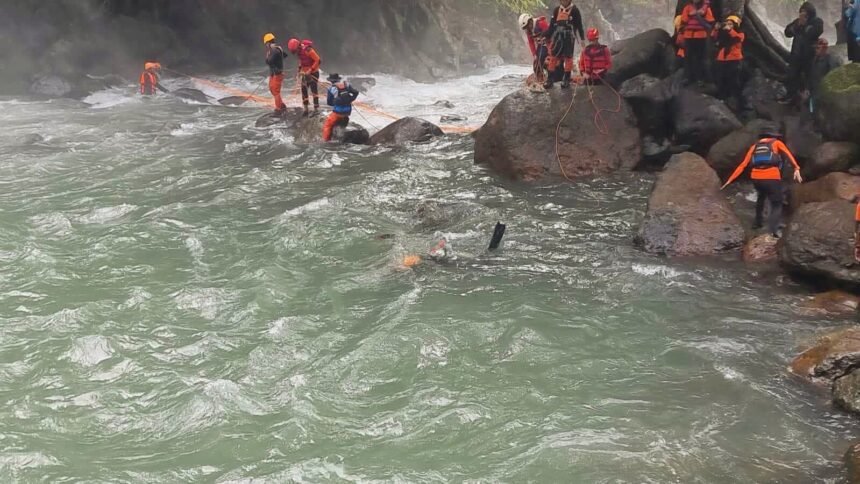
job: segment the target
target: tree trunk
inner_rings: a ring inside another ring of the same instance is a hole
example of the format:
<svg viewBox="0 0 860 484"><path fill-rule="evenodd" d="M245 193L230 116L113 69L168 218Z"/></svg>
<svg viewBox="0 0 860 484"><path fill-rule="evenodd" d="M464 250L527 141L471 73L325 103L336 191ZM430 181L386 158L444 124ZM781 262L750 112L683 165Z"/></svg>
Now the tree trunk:
<svg viewBox="0 0 860 484"><path fill-rule="evenodd" d="M714 15L720 21L730 14L735 14L742 18L741 30L745 33L744 51L745 61L749 64L759 68L764 72L766 76L780 79L784 78L787 72L787 63L789 52L781 43L777 41L767 28L765 24L755 11L750 5L750 0L728 0L716 1L712 0L711 4L714 8ZM677 0L677 11L679 12L690 0Z"/></svg>

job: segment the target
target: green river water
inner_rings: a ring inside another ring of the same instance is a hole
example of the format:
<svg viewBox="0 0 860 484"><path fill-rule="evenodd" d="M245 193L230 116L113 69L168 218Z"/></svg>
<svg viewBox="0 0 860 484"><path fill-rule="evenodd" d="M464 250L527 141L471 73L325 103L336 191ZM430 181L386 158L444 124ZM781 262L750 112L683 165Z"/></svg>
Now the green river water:
<svg viewBox="0 0 860 484"><path fill-rule="evenodd" d="M806 291L783 278L760 275L732 259L672 261L643 254L632 247L632 236L643 214L653 175L625 174L568 185L526 186L508 183L473 165L471 139L454 137L402 149L295 145L288 133L252 127L263 107L212 108L163 97L143 103L127 89L102 92L83 103L0 99L0 472L1 482L550 482L605 483L838 482L841 454L857 432L855 421L830 407L827 393L791 378L784 369L801 344L821 331L847 322L797 314ZM521 82L522 68L499 68L484 76L429 87L382 75L366 100L400 115L425 112L435 100L450 99L475 122ZM425 251L444 235L457 260L403 272L396 264L406 253ZM416 207L428 199L446 204L449 215L431 224L416 217ZM509 225L503 250L488 255L484 250L496 220ZM220 80L251 90L257 81L235 76Z"/></svg>

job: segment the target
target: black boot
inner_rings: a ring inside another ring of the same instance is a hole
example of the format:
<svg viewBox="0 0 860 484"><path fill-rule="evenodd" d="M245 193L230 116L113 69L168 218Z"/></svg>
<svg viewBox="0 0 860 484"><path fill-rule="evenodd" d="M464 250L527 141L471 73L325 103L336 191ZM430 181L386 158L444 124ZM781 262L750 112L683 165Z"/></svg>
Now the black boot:
<svg viewBox="0 0 860 484"><path fill-rule="evenodd" d="M554 85L554 81L548 78L544 84L543 85L544 88L547 89L551 89Z"/></svg>
<svg viewBox="0 0 860 484"><path fill-rule="evenodd" d="M309 108L308 104L304 104L304 105L303 117L308 117L309 115Z"/></svg>
<svg viewBox="0 0 860 484"><path fill-rule="evenodd" d="M570 87L571 77L571 73L569 72L565 72L562 82L561 86L564 90Z"/></svg>

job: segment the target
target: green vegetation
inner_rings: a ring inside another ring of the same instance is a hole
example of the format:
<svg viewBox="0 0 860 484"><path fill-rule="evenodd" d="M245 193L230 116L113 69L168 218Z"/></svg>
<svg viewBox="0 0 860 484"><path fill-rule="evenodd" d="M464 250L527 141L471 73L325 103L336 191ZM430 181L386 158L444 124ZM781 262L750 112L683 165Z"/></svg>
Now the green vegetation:
<svg viewBox="0 0 860 484"><path fill-rule="evenodd" d="M511 9L512 11L520 13L527 13L545 7L544 1L539 0L495 0L498 2Z"/></svg>

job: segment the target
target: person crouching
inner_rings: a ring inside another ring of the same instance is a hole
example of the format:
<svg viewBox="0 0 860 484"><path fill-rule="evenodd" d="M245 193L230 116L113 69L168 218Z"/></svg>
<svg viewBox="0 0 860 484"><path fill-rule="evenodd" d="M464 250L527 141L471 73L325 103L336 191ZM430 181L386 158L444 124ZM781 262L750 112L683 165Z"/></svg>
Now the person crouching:
<svg viewBox="0 0 860 484"><path fill-rule="evenodd" d="M344 126L348 125L350 116L352 111L352 105L360 93L346 81L341 78L338 74L332 73L327 79L331 84L327 92L327 104L333 108L333 110L326 120L323 127L323 140L327 142L331 140L334 128L337 126Z"/></svg>

